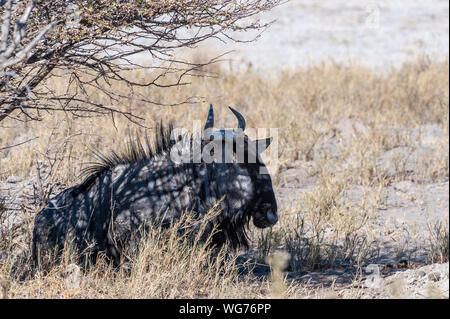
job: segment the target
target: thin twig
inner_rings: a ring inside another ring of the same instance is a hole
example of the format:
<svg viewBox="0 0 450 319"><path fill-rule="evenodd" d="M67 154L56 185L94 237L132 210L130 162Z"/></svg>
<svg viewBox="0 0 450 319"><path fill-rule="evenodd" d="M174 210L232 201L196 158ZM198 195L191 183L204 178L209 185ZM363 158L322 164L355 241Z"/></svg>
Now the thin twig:
<svg viewBox="0 0 450 319"><path fill-rule="evenodd" d="M23 142L13 145L0 148L0 151L4 151L8 149L14 148L15 147L20 146L24 144L28 143L39 138L39 136L37 137L35 137Z"/></svg>

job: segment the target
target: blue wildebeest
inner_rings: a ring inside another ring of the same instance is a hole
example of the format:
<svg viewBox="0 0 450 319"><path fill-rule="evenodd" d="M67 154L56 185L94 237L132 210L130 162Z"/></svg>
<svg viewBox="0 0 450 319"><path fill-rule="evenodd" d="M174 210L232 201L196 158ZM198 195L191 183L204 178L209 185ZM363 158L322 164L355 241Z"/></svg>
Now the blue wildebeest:
<svg viewBox="0 0 450 319"><path fill-rule="evenodd" d="M179 219L182 214L193 213L202 216L219 202L220 212L211 222L216 230L212 238L213 244L219 247L227 243L232 247L248 247L247 227L251 218L256 227L261 228L273 226L277 221L277 205L270 176L259 172L266 167L258 155L267 148L272 140L251 141L245 133L245 118L238 112L230 107L240 123L237 130L214 130L214 113L211 105L203 136L199 144L201 156L195 160L193 136L183 139L173 137L173 128L164 129L161 125L156 134L155 146L151 147L148 138L143 146L139 139L128 145L126 152L120 155L114 152L108 156L100 156L100 162L87 168L84 182L62 192L49 201L48 206L36 215L33 233L33 256L36 261L42 252L52 250L57 252L62 250L65 242L70 238L77 248L82 251L89 247L90 255L94 260L98 252L102 252L116 264L120 264L121 254L126 243L132 232L144 225L149 225L158 218L167 223ZM182 148L190 150L188 160L180 162L172 159ZM226 152L216 152L217 146L228 147L232 156L225 159ZM215 152L221 155L214 157ZM178 152L173 152L178 146Z"/></svg>

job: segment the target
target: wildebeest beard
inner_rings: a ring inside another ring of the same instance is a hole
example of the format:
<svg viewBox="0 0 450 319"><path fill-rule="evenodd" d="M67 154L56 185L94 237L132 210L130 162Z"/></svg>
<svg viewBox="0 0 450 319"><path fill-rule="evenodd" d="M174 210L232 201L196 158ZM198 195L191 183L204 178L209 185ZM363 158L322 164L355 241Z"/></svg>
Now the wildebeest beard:
<svg viewBox="0 0 450 319"><path fill-rule="evenodd" d="M102 252L117 265L121 263L122 252L133 232L153 224L157 220L164 225L170 225L184 214L193 214L201 218L218 205L220 212L210 223L209 230L216 229L212 236L211 244L218 248L228 243L233 249L250 247L247 232L251 218L256 227L263 228L273 226L277 221L277 207L270 176L259 173L261 167L265 167L257 155L256 163L226 163L218 161L196 163L192 161L174 164L170 155L171 151L182 139L174 139L172 125L165 128L160 124L153 144L146 138L144 143L138 138L127 146L126 151L120 154L113 152L109 155L97 155L100 161L84 170L86 176L84 182L66 190L51 199L47 207L37 214L33 232L33 256L36 261L39 255L47 249L61 251L69 237L77 249L82 252L89 247L90 256L95 260L98 253ZM245 137L246 154L250 151L260 152L249 139ZM214 120L212 105L204 131L212 126ZM238 118L241 131L245 130L245 120L237 111L232 110ZM221 142L223 130L210 139ZM222 141L235 144L233 138ZM202 142L202 148L207 145L207 140ZM183 140L193 141L191 137Z"/></svg>

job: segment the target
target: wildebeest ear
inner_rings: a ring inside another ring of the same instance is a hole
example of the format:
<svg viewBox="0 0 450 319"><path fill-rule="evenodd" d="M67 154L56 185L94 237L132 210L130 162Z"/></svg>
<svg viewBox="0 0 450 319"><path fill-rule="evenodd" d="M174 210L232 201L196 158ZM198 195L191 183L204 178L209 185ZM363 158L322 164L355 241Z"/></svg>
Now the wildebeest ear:
<svg viewBox="0 0 450 319"><path fill-rule="evenodd" d="M265 151L269 146L273 140L273 138L271 137L269 138L263 139L254 141L254 142L256 145L258 153L259 154Z"/></svg>

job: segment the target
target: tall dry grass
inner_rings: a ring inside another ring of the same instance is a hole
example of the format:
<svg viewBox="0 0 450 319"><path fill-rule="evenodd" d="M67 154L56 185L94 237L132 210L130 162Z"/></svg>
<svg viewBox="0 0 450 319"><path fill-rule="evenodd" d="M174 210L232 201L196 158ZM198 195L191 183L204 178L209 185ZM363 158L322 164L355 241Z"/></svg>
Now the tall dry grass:
<svg viewBox="0 0 450 319"><path fill-rule="evenodd" d="M176 126L191 129L193 120L204 121L209 103L215 104L217 128L235 127L235 119L225 106L232 105L245 115L249 127L278 128L279 156L277 169L273 173L274 187L282 184L278 174L298 161L313 160L314 168L312 174L317 180L315 189L302 195L291 208L279 211L280 220L273 229L262 231L252 229L253 252L257 263L271 262L277 269L270 278L239 274L234 257L219 257L212 263L210 253L201 244L193 245L169 232L163 235L156 232L147 238L133 258L134 262L130 268L117 270L102 262L81 274L80 286L67 288L67 269L73 263L69 258L46 273L40 272L25 280L14 274L10 261L0 264L0 276L4 295L8 297L56 298L119 297L177 298L181 297L228 298L290 297L321 296L286 278L283 269L293 273L337 265L359 268L377 254L378 247L372 245L375 235L372 226L376 209L382 202L382 190L391 182L405 177L383 177L377 172L375 160L380 153L398 146L418 146L406 134L392 129L397 128L415 128L423 124L437 124L448 137L449 129L449 62L434 62L425 58L404 64L401 68L381 74L357 65L346 66L329 63L266 75L259 74L251 70L241 73L227 73L218 68L210 70L219 73L218 78L192 78L191 85L166 89L148 88L130 92L128 87L113 82L115 92L132 97L113 103L144 118L144 129L120 117L100 117L80 118L64 113L47 114L41 122L27 122L5 121L0 124L0 147L15 144L36 137L33 141L0 153L0 179L16 176L26 178L39 176L36 186L43 197L50 196L49 187L78 183L80 170L91 160L93 150L104 152L122 147L133 131L152 130L159 121L172 119ZM369 131L340 150L340 159L311 157L314 146L331 132L333 124L343 118L352 118L363 122ZM26 255L31 235L32 220L40 206L25 207L24 227L17 230L20 234L9 233L9 241L2 240L2 250L11 252L17 236L21 238L18 244ZM424 166L417 178L427 180L448 180L448 152L432 155L435 159L429 167ZM355 184L363 186L365 193L360 203L342 202L342 193ZM139 102L142 97L161 103L172 103L194 96L202 103L172 107L153 106ZM93 102L112 103L107 97L93 90L89 96ZM63 78L46 84L58 90L64 90L66 84ZM350 160L354 165L336 172L336 166ZM146 79L146 72L135 72L135 78ZM159 236L166 236L163 242L157 240ZM272 259L275 253L281 262ZM30 263L25 257L24 266Z"/></svg>
<svg viewBox="0 0 450 319"><path fill-rule="evenodd" d="M327 63L312 67L282 72L268 76L255 73L251 69L247 72L234 74L215 71L220 75L216 78L191 78L191 85L164 89L152 87L130 92L129 88L118 83L113 83L116 93L132 97L114 103L124 110L131 111L146 119L142 124L151 129L160 121L173 120L177 127L192 128L194 120L205 120L209 103L216 105L216 127L236 127L235 119L226 106L231 105L239 109L248 118L248 128L279 128L279 165L308 157L312 148L321 136L331 129L332 124L342 118L352 118L360 120L370 128L369 133L358 140L351 153L363 150L376 152L408 143L407 136L395 135L389 129L395 127L414 128L422 124L438 123L448 135L449 116L448 111L448 62L433 62L424 58L407 64L384 75L357 65L344 66ZM39 138L27 144L2 153L0 160L0 175L3 179L11 175L30 176L38 161L56 170L52 179L67 183L77 182L78 173L85 162L92 158L92 150L105 152L120 147L136 127L124 118L108 116L88 118L75 118L72 114L57 113L46 116L43 121L18 123L11 121L1 122L0 145L5 146L37 137ZM143 97L167 105L193 96L205 102L172 107L151 106L138 101ZM91 101L108 104L112 102L105 96L94 90L89 93ZM64 78L47 84L58 90L64 90L66 86ZM136 79L146 79L146 72L135 72Z"/></svg>
<svg viewBox="0 0 450 319"><path fill-rule="evenodd" d="M17 276L24 273L16 268L32 262L28 260L15 260L16 264L5 262L0 267L2 293L4 298L250 298L281 297L299 297L304 290L300 285L287 281L283 274L283 265L274 265L273 268L278 275L273 278L257 278L251 275L239 277L239 269L236 265L236 256L231 255L226 248L218 251L208 245L212 239L212 233L204 239L203 230L207 225L207 220L217 212L212 211L205 215L206 219L196 220L187 214L167 229L156 224L145 233L141 233L138 239L123 252L127 259L120 268L115 268L101 255L94 265L80 266L77 262L79 256L68 246L53 264L46 263L45 266L38 266L25 278ZM185 229L181 234L179 229Z"/></svg>

